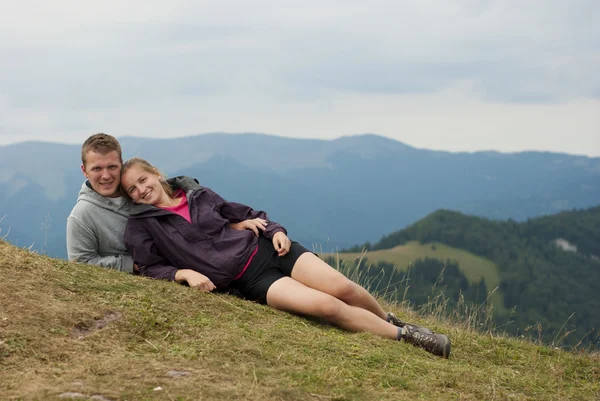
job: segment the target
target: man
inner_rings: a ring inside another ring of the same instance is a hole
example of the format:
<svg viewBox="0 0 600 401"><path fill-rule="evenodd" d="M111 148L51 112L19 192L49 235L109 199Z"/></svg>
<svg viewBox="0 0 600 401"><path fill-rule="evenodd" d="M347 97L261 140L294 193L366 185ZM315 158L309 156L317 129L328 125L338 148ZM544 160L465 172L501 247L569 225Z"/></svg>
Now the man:
<svg viewBox="0 0 600 401"><path fill-rule="evenodd" d="M123 236L126 223L132 207L132 203L122 196L119 188L121 167L123 163L120 144L113 136L101 133L89 137L84 143L81 150L82 165L81 169L87 180L83 184L79 194L78 199L67 220L67 244L68 260L92 264L130 273L134 271L134 263L125 246Z"/></svg>

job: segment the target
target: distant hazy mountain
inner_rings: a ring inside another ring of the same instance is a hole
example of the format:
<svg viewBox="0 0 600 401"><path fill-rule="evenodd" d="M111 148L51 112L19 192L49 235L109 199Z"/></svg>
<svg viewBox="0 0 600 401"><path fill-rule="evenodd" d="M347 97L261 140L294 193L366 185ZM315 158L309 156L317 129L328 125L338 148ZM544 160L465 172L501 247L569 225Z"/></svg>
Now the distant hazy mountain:
<svg viewBox="0 0 600 401"><path fill-rule="evenodd" d="M373 241L385 234L402 228L439 208L452 209L489 218L522 220L531 217L600 204L600 159L562 154L532 152L504 154L494 152L454 153L417 149L377 135L364 135L328 140L293 139L259 134L220 134L216 133L176 139L120 138L125 157L138 156L146 158L171 176L182 174L193 176L225 197L267 211L272 219L286 226L292 238L324 250ZM83 179L80 170L80 146L38 142L27 142L0 147L0 219L1 237L10 228L9 241L25 246L34 244L34 248L54 256L64 257L65 220L75 201Z"/></svg>

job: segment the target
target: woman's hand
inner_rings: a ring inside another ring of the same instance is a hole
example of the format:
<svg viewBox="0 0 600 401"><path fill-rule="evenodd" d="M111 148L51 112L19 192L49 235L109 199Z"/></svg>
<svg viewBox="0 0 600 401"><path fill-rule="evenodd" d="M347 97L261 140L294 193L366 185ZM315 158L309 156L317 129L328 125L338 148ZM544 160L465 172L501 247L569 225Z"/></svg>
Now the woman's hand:
<svg viewBox="0 0 600 401"><path fill-rule="evenodd" d="M186 281L190 287L195 288L207 292L213 291L216 287L208 277L202 274L190 269L182 269L177 271L175 277L175 281L180 282Z"/></svg>
<svg viewBox="0 0 600 401"><path fill-rule="evenodd" d="M243 230L247 229L253 231L256 236L259 236L260 233L259 230L265 231L267 225L267 221L261 218L256 218L254 219L248 219L241 222L235 223L230 223L230 228L238 230Z"/></svg>
<svg viewBox="0 0 600 401"><path fill-rule="evenodd" d="M285 256L289 251L291 246L291 242L285 233L279 230L273 237L273 245L279 256Z"/></svg>

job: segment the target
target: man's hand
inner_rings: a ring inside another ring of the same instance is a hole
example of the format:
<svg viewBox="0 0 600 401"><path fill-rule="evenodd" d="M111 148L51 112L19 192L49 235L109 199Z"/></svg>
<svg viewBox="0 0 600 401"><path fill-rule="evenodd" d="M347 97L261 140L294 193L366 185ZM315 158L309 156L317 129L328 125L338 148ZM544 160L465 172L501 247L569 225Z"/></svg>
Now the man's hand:
<svg viewBox="0 0 600 401"><path fill-rule="evenodd" d="M267 225L267 221L261 218L251 219L245 220L241 222L235 223L230 223L230 228L238 230L243 230L247 229L253 231L256 236L259 236L259 230L265 231Z"/></svg>
<svg viewBox="0 0 600 401"><path fill-rule="evenodd" d="M190 287L195 288L207 292L213 291L216 287L209 278L202 274L190 269L182 269L177 271L175 278L175 281L180 282L186 281Z"/></svg>
<svg viewBox="0 0 600 401"><path fill-rule="evenodd" d="M289 251L291 246L291 242L285 233L279 230L273 237L273 245L279 256L285 256Z"/></svg>

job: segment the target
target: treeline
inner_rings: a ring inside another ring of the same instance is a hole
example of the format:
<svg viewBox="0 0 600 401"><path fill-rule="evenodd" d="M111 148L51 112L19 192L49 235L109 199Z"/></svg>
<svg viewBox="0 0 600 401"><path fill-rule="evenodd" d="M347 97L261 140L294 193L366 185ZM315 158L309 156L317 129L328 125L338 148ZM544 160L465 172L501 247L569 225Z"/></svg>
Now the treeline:
<svg viewBox="0 0 600 401"><path fill-rule="evenodd" d="M407 301L417 309L440 306L440 312L443 313L455 311L459 307L466 310L485 303L488 293L486 285L483 279L476 283L470 283L460 268L459 263L453 259L444 261L433 258L421 258L416 260L405 270L398 269L391 263L380 261L372 264L367 258L355 262L339 261L330 258L325 260L332 265L343 264L337 267L372 293L389 301L401 303Z"/></svg>
<svg viewBox="0 0 600 401"><path fill-rule="evenodd" d="M504 296L504 307L515 312L511 316L495 315L499 323L511 322L507 327L507 331L521 333L541 323L543 340L569 345L598 343L600 326L600 218L600 206L585 210L579 210L533 219L520 223L511 220L503 222L484 219L446 210L437 211L404 230L388 235L375 244L367 244L356 248L373 250L390 248L416 240L422 243L435 241L466 250L493 261L498 267L501 281L500 288ZM577 247L577 252L569 252L558 247L553 241L560 238Z"/></svg>

